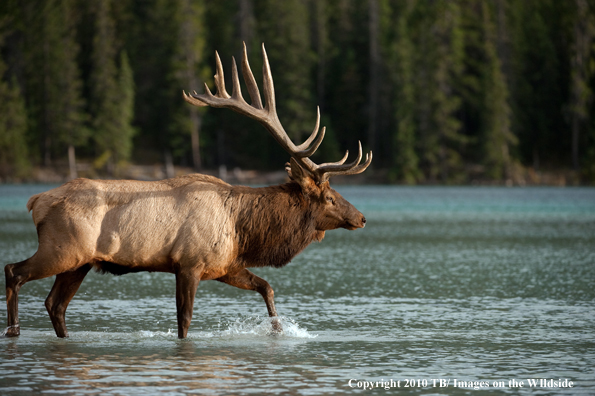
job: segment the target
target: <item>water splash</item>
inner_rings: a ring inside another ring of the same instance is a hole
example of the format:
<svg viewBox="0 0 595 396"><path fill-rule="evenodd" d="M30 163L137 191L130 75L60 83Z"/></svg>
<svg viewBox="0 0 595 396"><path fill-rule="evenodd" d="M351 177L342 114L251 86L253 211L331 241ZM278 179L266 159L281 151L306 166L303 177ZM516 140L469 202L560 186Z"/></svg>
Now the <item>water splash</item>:
<svg viewBox="0 0 595 396"><path fill-rule="evenodd" d="M305 328L300 327L298 323L291 318L281 317L272 318L257 316L246 316L227 321L220 321L214 330L208 331L190 332L187 336L191 339L224 338L231 338L248 336L267 337L272 336L286 338L314 338L318 336L317 334L312 334ZM139 339L156 338L156 339L177 337L177 333L175 329L168 329L168 331L156 331L142 330L134 333ZM273 324L276 321L278 325ZM280 326L280 330L276 327Z"/></svg>
<svg viewBox="0 0 595 396"><path fill-rule="evenodd" d="M162 337L166 337L177 336L177 332L176 334L173 329L168 329L168 331L167 332L161 331L154 331L142 330L137 333L140 338L147 338Z"/></svg>
<svg viewBox="0 0 595 396"><path fill-rule="evenodd" d="M227 326L227 329L214 331L212 335L220 337L230 337L251 335L262 336L271 336L297 338L315 338L318 334L310 334L306 328L301 328L293 319L281 316L274 318L255 316L250 316L236 319L226 323L220 323L219 328ZM274 328L274 321L277 321L281 328L280 332Z"/></svg>

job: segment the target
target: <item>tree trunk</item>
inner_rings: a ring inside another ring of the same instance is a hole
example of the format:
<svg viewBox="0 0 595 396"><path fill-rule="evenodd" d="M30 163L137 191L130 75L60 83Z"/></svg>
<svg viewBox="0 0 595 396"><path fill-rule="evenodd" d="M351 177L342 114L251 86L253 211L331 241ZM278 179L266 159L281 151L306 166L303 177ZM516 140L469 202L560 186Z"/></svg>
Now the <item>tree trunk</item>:
<svg viewBox="0 0 595 396"><path fill-rule="evenodd" d="M69 145L68 148L68 158L70 174L70 179L76 179L78 176L76 166L75 148L73 145Z"/></svg>
<svg viewBox="0 0 595 396"><path fill-rule="evenodd" d="M171 178L175 177L175 170L172 156L171 151L167 149L164 154L165 164L165 170L166 178Z"/></svg>
<svg viewBox="0 0 595 396"><path fill-rule="evenodd" d="M378 0L369 0L369 40L370 44L369 53L369 96L368 103L369 107L368 120L368 144L371 149L375 150L377 127L378 99L379 63L380 59L379 46L379 19Z"/></svg>

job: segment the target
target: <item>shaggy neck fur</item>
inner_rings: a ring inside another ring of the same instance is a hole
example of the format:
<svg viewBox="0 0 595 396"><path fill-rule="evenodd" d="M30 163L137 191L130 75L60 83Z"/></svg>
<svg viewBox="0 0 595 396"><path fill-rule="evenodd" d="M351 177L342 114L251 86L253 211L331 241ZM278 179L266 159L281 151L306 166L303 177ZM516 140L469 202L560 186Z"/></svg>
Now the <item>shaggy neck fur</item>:
<svg viewBox="0 0 595 396"><path fill-rule="evenodd" d="M325 232L316 230L316 209L309 199L304 196L299 185L293 181L283 185L261 188L234 187L230 193L230 207L237 207L236 226L236 233L238 240L238 264L247 267L261 267L265 266L282 267L288 263L312 242L322 240Z"/></svg>

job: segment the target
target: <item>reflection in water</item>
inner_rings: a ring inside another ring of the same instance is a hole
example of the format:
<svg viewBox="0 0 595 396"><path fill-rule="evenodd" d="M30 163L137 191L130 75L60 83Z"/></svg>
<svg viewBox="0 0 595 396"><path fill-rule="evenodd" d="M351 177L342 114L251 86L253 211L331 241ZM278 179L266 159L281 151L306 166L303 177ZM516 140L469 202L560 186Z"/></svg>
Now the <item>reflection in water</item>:
<svg viewBox="0 0 595 396"><path fill-rule="evenodd" d="M71 339L56 339L43 303L52 283L52 278L25 284L20 295L22 335L19 339L0 339L0 395L40 393L122 395L276 393L304 394L351 393L348 382L351 378L371 381L444 378L467 380L510 381L531 378L568 378L578 385L566 394L595 394L595 306L595 189L548 189L348 187L339 191L367 215L367 228L354 232L329 232L322 243L313 245L284 269L257 269L273 286L285 333L271 336L271 324L260 296L213 282L202 282L197 292L194 319L187 340L176 339L174 276L166 274L142 273L116 277L90 273L66 313ZM24 259L36 250L36 235L29 216L22 208L33 187L20 187L21 199L13 189L7 202L4 185L0 189L0 248L3 264ZM427 389L439 393L465 393L458 389ZM504 388L500 393L517 393L514 389Z"/></svg>

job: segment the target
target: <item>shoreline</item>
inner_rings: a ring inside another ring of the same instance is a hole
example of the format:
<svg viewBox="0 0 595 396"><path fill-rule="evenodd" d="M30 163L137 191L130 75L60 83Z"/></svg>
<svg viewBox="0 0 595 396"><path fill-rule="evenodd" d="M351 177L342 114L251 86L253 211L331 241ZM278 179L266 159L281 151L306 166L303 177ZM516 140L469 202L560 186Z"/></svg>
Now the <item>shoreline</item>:
<svg viewBox="0 0 595 396"><path fill-rule="evenodd" d="M511 178L504 180L493 180L485 178L479 172L467 173L467 179L459 183L446 183L438 181L425 181L414 184L409 184L391 180L391 173L385 169L370 169L369 174L352 175L348 178L339 176L333 177L332 185L408 185L431 186L502 186L513 187L536 186L581 186L585 187L594 186L593 182L582 180L575 171L567 170L545 170L537 171L532 168L517 168ZM217 177L231 184L266 185L280 184L289 181L285 170L273 171L268 171L221 167L217 169L204 169L199 172L189 167L171 167L167 170L164 164L144 165L128 165L122 168L114 175L95 170L90 164L81 163L77 165L77 177L93 179L122 179L152 181L165 179L195 173L201 173ZM36 167L32 169L30 176L21 178L0 177L0 184L62 184L72 179L67 166L58 165L49 167Z"/></svg>

